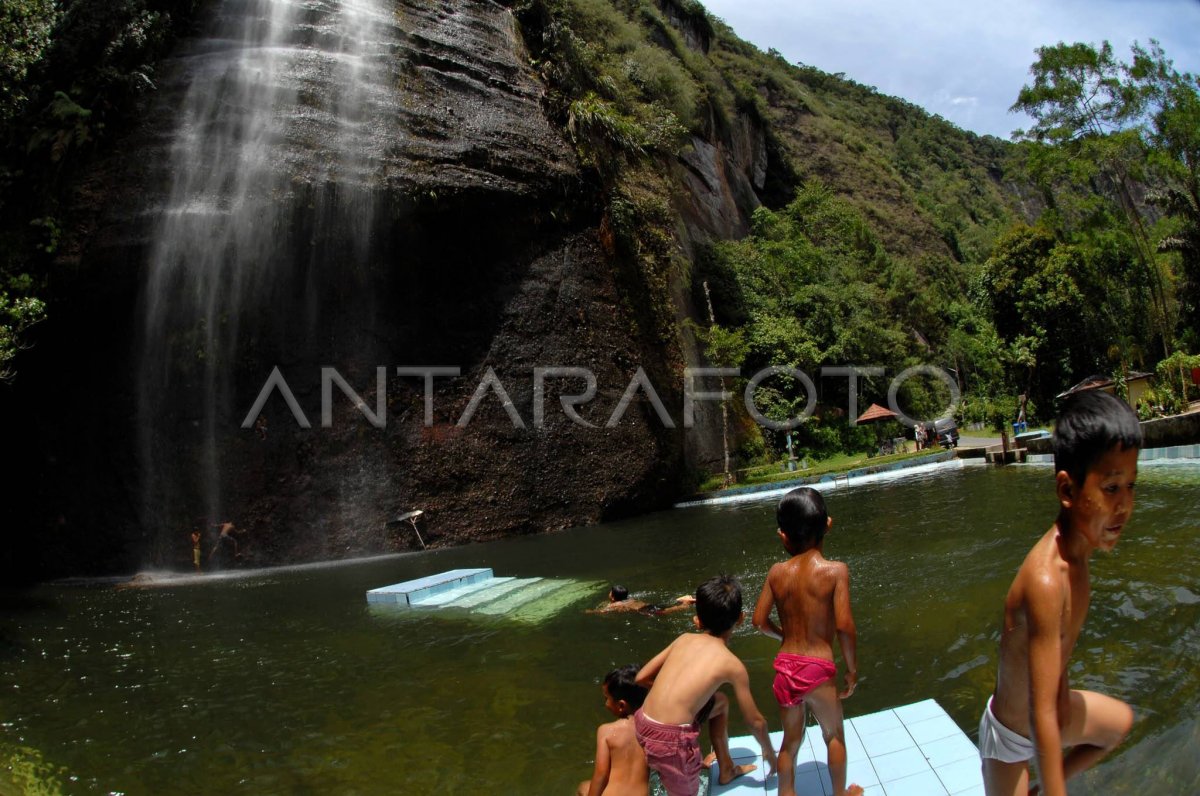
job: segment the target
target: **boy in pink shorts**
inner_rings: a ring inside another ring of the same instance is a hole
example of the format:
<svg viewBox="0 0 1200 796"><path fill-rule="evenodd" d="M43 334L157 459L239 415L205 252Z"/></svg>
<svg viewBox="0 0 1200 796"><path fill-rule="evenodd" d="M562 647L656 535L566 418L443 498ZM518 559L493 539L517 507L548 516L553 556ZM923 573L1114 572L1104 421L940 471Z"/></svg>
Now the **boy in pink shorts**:
<svg viewBox="0 0 1200 796"><path fill-rule="evenodd" d="M783 642L774 664L777 674L772 688L781 707L784 735L779 756L779 793L783 796L795 796L794 772L796 755L805 731L805 703L810 706L821 727L828 751L828 764L834 796L861 794L864 790L855 784L846 789L846 757L841 700L852 695L857 683L856 631L850 605L848 568L844 563L825 560L822 554L823 538L832 524L819 491L804 487L789 491L777 508L778 534L791 559L772 565L754 612L753 623L760 631ZM836 633L847 670L845 690L837 692L832 644ZM779 626L770 619L773 607L778 612Z"/></svg>
<svg viewBox="0 0 1200 796"><path fill-rule="evenodd" d="M728 648L729 637L743 617L741 589L736 580L728 576L717 576L702 584L696 591L694 624L701 633L684 633L641 668L636 681L650 689L642 708L634 714L635 731L650 768L657 773L669 796L696 796L704 762L699 749L699 725L707 719L721 785L757 768L753 765L735 765L728 749L728 699L717 690L726 683L731 684L743 717L761 747L764 759L773 773L777 761L764 720L751 695L746 667Z"/></svg>

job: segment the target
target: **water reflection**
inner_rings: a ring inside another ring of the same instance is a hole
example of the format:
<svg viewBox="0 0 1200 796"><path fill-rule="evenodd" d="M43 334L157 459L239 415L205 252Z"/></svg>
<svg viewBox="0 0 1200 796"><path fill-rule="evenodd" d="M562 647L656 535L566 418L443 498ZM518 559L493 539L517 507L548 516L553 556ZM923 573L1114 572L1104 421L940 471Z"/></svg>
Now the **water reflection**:
<svg viewBox="0 0 1200 796"><path fill-rule="evenodd" d="M239 790L256 793L420 793L477 790L529 794L568 792L588 771L596 723L605 720L597 683L609 667L649 657L688 625L687 616L585 615L582 609L602 600L604 588L538 625L494 618L378 611L364 602L368 588L457 567L490 566L499 574L620 582L644 600L669 599L722 569L741 577L750 604L780 551L773 529L774 499L723 506L683 509L594 528L337 566L272 571L123 591L104 584L57 584L4 606L0 634L0 792L19 792L17 783L40 780L66 793L204 793ZM853 716L933 696L970 735L994 676L1002 597L1023 555L1054 516L1048 468L966 469L826 494L835 522L826 553L850 563L860 638L860 688L846 708ZM1127 747L1073 793L1132 793L1153 782L1165 793L1198 792L1195 756L1200 676L1193 662L1200 651L1200 467L1143 468L1136 514L1116 553L1095 559L1092 612L1076 652L1071 675L1079 685L1105 691L1134 704L1139 719ZM732 645L750 668L754 695L777 730L769 677L775 643L742 627Z"/></svg>

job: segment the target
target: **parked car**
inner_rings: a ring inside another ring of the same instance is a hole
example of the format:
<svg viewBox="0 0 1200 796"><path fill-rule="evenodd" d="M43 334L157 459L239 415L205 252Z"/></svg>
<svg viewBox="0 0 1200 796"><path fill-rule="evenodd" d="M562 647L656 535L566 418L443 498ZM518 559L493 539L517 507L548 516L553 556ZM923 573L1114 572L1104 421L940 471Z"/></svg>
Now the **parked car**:
<svg viewBox="0 0 1200 796"><path fill-rule="evenodd" d="M959 439L959 432L953 418L943 418L935 421L934 425L936 442L946 448L952 448L957 447Z"/></svg>

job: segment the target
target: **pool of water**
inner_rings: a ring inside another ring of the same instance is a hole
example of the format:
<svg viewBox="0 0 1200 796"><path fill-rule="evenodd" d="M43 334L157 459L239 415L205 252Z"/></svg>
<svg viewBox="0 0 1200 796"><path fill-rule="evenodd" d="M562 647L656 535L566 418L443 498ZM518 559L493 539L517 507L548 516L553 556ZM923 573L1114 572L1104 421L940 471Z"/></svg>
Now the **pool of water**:
<svg viewBox="0 0 1200 796"><path fill-rule="evenodd" d="M688 626L689 618L584 614L603 590L541 623L368 609L367 589L452 568L490 566L499 575L564 577L623 583L642 599L667 600L721 570L740 577L751 608L769 566L783 555L773 531L774 499L676 510L593 528L349 564L205 578L159 588L117 590L107 583L53 584L3 602L0 628L0 793L38 782L39 792L83 794L242 793L316 794L449 793L563 794L590 773L595 724L606 720L598 683L608 668L647 659ZM1049 467L957 469L825 493L835 523L825 553L849 562L859 638L860 686L845 708L851 716L933 696L973 739L980 710L992 685L1003 594L1026 551L1053 519L1055 508ZM1072 681L1133 703L1139 720L1126 747L1072 793L1200 792L1200 723L1200 465L1144 465L1134 518L1116 552L1095 558L1092 611L1073 658ZM774 730L780 727L769 684L775 643L742 627L731 642L750 670L753 692Z"/></svg>

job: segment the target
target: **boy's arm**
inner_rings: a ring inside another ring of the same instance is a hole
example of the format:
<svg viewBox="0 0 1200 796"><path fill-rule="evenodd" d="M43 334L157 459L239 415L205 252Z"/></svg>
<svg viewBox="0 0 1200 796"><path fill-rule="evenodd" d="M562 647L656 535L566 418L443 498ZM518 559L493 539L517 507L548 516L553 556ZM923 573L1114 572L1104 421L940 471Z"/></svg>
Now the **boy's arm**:
<svg viewBox="0 0 1200 796"><path fill-rule="evenodd" d="M852 695L856 688L858 676L857 655L857 638L856 625L852 614L850 596L849 568L843 563L835 583L834 594L834 614L839 644L846 669L845 676L846 688L839 693L839 698L845 699Z"/></svg>
<svg viewBox="0 0 1200 796"><path fill-rule="evenodd" d="M752 623L758 630L772 638L782 641L782 630L771 620L771 612L775 602L774 594L770 584L770 570L755 607L752 618Z"/></svg>
<svg viewBox="0 0 1200 796"><path fill-rule="evenodd" d="M766 722L756 705L750 692L748 675L743 663L730 653L733 665L730 672L729 681L733 688L735 697L744 720L759 744L764 758L769 767L767 777L775 772L777 763L775 751L769 737Z"/></svg>
<svg viewBox="0 0 1200 796"><path fill-rule="evenodd" d="M601 725L597 730L597 743L594 770L587 792L588 796L598 796L603 793L608 783L611 767L611 759L606 736L607 725Z"/></svg>
<svg viewBox="0 0 1200 796"><path fill-rule="evenodd" d="M673 642L641 667L634 681L639 685L647 688L651 687L667 656L675 642Z"/></svg>
<svg viewBox="0 0 1200 796"><path fill-rule="evenodd" d="M1043 796L1066 796L1059 711L1059 697L1063 664L1061 655L1062 599L1061 589L1048 577L1035 579L1025 590L1024 608L1027 621L1031 727L1038 761Z"/></svg>

